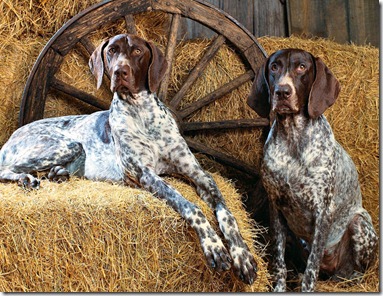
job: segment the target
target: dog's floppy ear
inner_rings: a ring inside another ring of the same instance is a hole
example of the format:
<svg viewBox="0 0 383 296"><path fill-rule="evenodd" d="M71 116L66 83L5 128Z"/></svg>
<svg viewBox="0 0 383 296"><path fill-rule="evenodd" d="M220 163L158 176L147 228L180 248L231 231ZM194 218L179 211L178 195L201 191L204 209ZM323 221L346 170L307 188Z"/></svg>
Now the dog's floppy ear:
<svg viewBox="0 0 383 296"><path fill-rule="evenodd" d="M314 62L315 60L316 75L310 92L308 104L308 111L310 118L316 118L323 114L326 109L330 107L334 103L337 98L340 91L340 86L338 81L332 73L320 58L313 58Z"/></svg>
<svg viewBox="0 0 383 296"><path fill-rule="evenodd" d="M160 83L167 68L167 62L164 56L158 47L153 44L153 43L148 41L147 43L148 43L151 53L151 59L148 72L148 79L149 89L152 93L156 92L159 87Z"/></svg>
<svg viewBox="0 0 383 296"><path fill-rule="evenodd" d="M251 89L250 93L247 100L247 104L254 110L255 110L258 115L265 118L269 116L270 111L271 107L270 100L270 94L269 87L267 79L268 73L267 68L268 70L268 64L269 58L258 70L255 76Z"/></svg>
<svg viewBox="0 0 383 296"><path fill-rule="evenodd" d="M105 40L95 49L90 58L88 64L91 71L94 76L96 77L97 81L97 89L99 89L102 83L104 71L104 63L103 52L109 41L110 40Z"/></svg>

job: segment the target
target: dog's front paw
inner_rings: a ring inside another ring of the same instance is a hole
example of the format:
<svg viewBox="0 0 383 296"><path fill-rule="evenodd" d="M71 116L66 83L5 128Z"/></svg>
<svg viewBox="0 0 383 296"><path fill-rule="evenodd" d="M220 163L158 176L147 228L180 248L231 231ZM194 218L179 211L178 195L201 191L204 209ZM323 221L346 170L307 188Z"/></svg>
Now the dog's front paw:
<svg viewBox="0 0 383 296"><path fill-rule="evenodd" d="M285 281L278 281L273 290L273 292L286 292L286 285Z"/></svg>
<svg viewBox="0 0 383 296"><path fill-rule="evenodd" d="M25 189L39 189L40 185L40 180L36 178L29 174L25 174L25 175L19 178L18 182L18 186L19 186Z"/></svg>
<svg viewBox="0 0 383 296"><path fill-rule="evenodd" d="M54 168L53 166L48 174L48 179L52 181L60 183L68 180L69 178L69 173L64 167L60 166L55 166Z"/></svg>
<svg viewBox="0 0 383 296"><path fill-rule="evenodd" d="M250 252L246 245L244 247L240 247L236 246L231 247L230 251L233 262L234 271L237 277L247 284L252 284L257 276L257 264L253 256Z"/></svg>
<svg viewBox="0 0 383 296"><path fill-rule="evenodd" d="M313 270L308 270L306 266L306 270L304 275L303 276L301 285L301 291L304 292L314 292L316 282L315 271Z"/></svg>
<svg viewBox="0 0 383 296"><path fill-rule="evenodd" d="M227 250L220 239L219 239L217 235L217 241L215 238L214 240L210 239L205 240L202 245L207 262L210 266L218 271L218 272L226 270L229 270L231 266L231 258Z"/></svg>

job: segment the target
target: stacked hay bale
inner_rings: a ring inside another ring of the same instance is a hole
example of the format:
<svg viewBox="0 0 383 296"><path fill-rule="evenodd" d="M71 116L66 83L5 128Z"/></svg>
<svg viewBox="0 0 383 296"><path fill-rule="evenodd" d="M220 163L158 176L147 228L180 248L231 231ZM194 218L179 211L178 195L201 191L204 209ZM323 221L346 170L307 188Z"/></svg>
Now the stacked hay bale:
<svg viewBox="0 0 383 296"><path fill-rule="evenodd" d="M2 255L0 286L2 291L124 291L234 291L247 290L229 273L219 276L206 267L195 236L181 220L160 201L154 200L144 192L108 184L76 180L60 185L44 182L41 192L22 193L12 184L0 184L2 231L0 237ZM378 93L379 63L379 52L377 48L366 46L342 45L325 39L283 38L262 37L258 40L269 54L278 49L288 47L303 48L322 58L339 80L342 87L339 99L326 113L338 140L350 154L358 167L364 200L364 205L370 212L377 230L379 223L379 146L378 123L379 97ZM3 102L0 106L0 147L16 128L21 95L28 75L38 54L49 39L70 17L97 1L69 1L47 0L36 3L21 0L0 2L0 54L0 92ZM182 104L192 103L245 71L242 61L230 46L223 46L184 98ZM258 168L262 154L261 130L203 134L197 137L199 141L236 157ZM252 83L248 82L226 96L192 115L189 121L207 121L242 118L253 118L257 116L245 103ZM67 57L58 74L60 79L101 98L108 104L110 97L106 86L97 91L80 48ZM208 40L183 41L177 45L169 92L170 97L178 90L209 44ZM153 11L149 17L138 15L134 17L139 36L152 40L164 50L168 20ZM379 270L377 262L358 284L319 282L318 291L351 291L370 292L379 290ZM70 114L87 113L95 111L61 94L51 93L48 98L45 117ZM117 23L92 35L90 39L96 43L104 37L124 31L124 23ZM235 214L242 224L241 228L249 241L256 239L251 223L241 209ZM260 275L257 283L248 289L258 291L267 291L268 284L264 261L259 257ZM230 202L237 204L240 197L233 192L223 193ZM171 183L178 188L186 185L171 178ZM155 233L159 231L155 239L149 241L147 236ZM221 190L228 182L218 182ZM132 233L125 232L130 229L138 230Z"/></svg>
<svg viewBox="0 0 383 296"><path fill-rule="evenodd" d="M60 184L43 181L39 191L24 192L14 184L0 184L0 290L10 292L20 291L31 292L81 292L85 291L100 292L202 292L268 291L269 285L266 264L260 256L254 255L259 268L257 281L250 287L234 277L233 271L218 273L208 267L195 233L182 218L161 200L155 198L148 192L119 185L76 179ZM227 201L227 205L236 217L243 236L250 247L259 234L243 208L238 194L232 185L219 175L213 175ZM167 178L167 181L189 200L199 205L213 226L218 231L213 212L197 195L193 187L177 179ZM253 254L261 254L262 250L253 248Z"/></svg>

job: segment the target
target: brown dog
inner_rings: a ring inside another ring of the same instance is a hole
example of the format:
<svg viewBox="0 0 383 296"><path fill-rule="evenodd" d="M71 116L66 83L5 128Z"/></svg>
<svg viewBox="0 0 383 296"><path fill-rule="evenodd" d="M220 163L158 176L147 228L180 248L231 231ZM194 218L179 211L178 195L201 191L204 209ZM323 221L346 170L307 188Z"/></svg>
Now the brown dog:
<svg viewBox="0 0 383 296"><path fill-rule="evenodd" d="M376 259L377 236L368 213L362 206L362 200L357 171L350 157L335 139L330 126L323 113L329 107L335 102L340 90L339 83L320 58L313 57L310 53L296 49L284 49L272 54L256 75L248 101L249 105L262 117L267 117L272 110L276 117L265 144L262 168L262 180L269 197L270 205L270 223L275 246L273 269L276 291L286 291L286 267L284 257L285 251L286 235L289 229L299 238L306 242L310 250L304 275L302 281L302 291L313 291L319 270L335 277L352 277L356 272L363 272Z"/></svg>

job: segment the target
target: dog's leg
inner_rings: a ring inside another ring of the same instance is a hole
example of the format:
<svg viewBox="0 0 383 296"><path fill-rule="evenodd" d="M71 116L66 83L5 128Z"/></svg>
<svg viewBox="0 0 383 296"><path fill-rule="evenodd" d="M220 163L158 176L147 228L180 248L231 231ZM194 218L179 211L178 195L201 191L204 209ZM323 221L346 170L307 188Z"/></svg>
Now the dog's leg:
<svg viewBox="0 0 383 296"><path fill-rule="evenodd" d="M286 286L287 270L285 260L286 234L285 224L282 222L283 218L281 214L277 209L273 201L275 199L270 196L269 209L270 207L270 231L274 240L272 241L273 255L272 253L273 258L271 264L271 268L273 280L275 284L274 288L274 292L286 292Z"/></svg>
<svg viewBox="0 0 383 296"><path fill-rule="evenodd" d="M370 215L364 210L357 213L350 221L341 239L338 244L329 249L326 249L324 257L321 264L321 270L325 275L330 276L333 281L344 281L345 278L353 280L360 280L367 268L374 264L377 256L378 239L374 228L372 224Z"/></svg>
<svg viewBox="0 0 383 296"><path fill-rule="evenodd" d="M352 251L354 260L355 271L363 272L370 266L374 263L377 256L378 237L372 224L371 219L368 213L364 212L364 216L358 214L354 217L349 225L349 228L351 236Z"/></svg>
<svg viewBox="0 0 383 296"><path fill-rule="evenodd" d="M325 204L321 210L317 209L317 216L314 222L315 224L314 229L313 240L311 246L311 250L307 261L307 265L303 276L302 283L302 292L314 292L315 287L319 271L321 262L324 254L325 248L325 244L327 240L329 231L331 226L329 207Z"/></svg>
<svg viewBox="0 0 383 296"><path fill-rule="evenodd" d="M0 174L0 181L4 182L5 181L17 181L19 186L22 187L26 188L39 189L40 183L40 181L36 178L30 174L24 173L16 173L8 169L2 169L0 168L1 169Z"/></svg>
<svg viewBox="0 0 383 296"><path fill-rule="evenodd" d="M233 262L234 271L239 278L246 283L252 284L256 277L257 265L252 254L243 239L238 227L236 220L226 205L224 199L213 178L201 168L194 156L186 146L183 150L184 157L177 158L180 164L177 168L177 173L185 176L191 179L195 185L197 192L202 199L214 210L220 229L224 236L228 244L229 249Z"/></svg>
<svg viewBox="0 0 383 296"><path fill-rule="evenodd" d="M201 210L194 204L185 199L183 196L147 167L142 167L135 164L129 172L130 176L126 178L136 178L141 186L159 198L166 200L168 204L184 218L196 232L199 237L202 248L209 265L219 271L228 270L231 265L231 258L220 238L209 223Z"/></svg>
<svg viewBox="0 0 383 296"><path fill-rule="evenodd" d="M44 140L44 142L33 141L33 139L26 139L21 143L14 141L5 144L1 151L0 156L1 161L0 168L0 181L17 181L20 186L38 189L40 181L31 174L40 171L44 171L52 169L50 173L51 179L54 180L61 175L68 175L81 169L85 158L85 154L81 144L79 143L66 141L62 139L57 139L53 136ZM64 166L71 169L64 169Z"/></svg>

